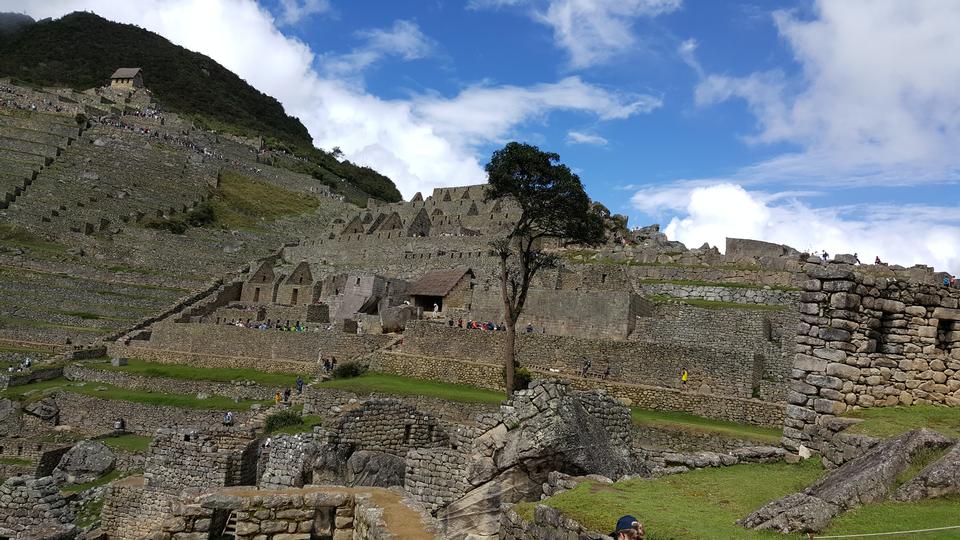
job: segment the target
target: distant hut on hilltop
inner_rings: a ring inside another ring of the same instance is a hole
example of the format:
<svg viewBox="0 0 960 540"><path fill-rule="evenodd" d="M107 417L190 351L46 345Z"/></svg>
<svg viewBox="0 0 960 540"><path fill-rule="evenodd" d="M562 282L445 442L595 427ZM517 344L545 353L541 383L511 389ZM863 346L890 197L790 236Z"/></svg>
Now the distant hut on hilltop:
<svg viewBox="0 0 960 540"><path fill-rule="evenodd" d="M120 68L115 71L111 77L111 88L127 89L140 88L144 87L141 68Z"/></svg>

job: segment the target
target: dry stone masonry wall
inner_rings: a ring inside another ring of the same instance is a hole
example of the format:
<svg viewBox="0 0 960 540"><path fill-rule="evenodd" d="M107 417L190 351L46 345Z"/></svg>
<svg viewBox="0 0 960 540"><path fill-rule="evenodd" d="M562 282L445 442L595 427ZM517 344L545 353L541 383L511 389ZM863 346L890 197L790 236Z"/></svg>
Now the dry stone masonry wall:
<svg viewBox="0 0 960 540"><path fill-rule="evenodd" d="M797 351L787 396L788 404L782 442L794 450L801 444L818 450L822 443L817 437L824 422L853 408L919 404L960 406L960 289L876 277L855 271L849 264L809 264L800 305L800 320L796 341Z"/></svg>

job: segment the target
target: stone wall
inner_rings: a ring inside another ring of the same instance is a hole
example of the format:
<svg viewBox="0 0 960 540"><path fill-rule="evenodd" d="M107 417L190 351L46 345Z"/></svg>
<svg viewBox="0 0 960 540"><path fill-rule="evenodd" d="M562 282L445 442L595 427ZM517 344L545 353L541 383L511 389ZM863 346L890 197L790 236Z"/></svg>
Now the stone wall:
<svg viewBox="0 0 960 540"><path fill-rule="evenodd" d="M704 431L697 431L661 426L638 425L633 427L633 442L635 447L650 451L659 451L664 450L676 452L717 451L726 451L759 444L757 441L728 437Z"/></svg>
<svg viewBox="0 0 960 540"><path fill-rule="evenodd" d="M774 305L791 305L797 302L799 292L772 288L711 286L648 282L640 282L640 291L646 295L661 295L681 299L698 299L743 304Z"/></svg>
<svg viewBox="0 0 960 540"><path fill-rule="evenodd" d="M258 480L257 485L261 488L302 487L307 480L305 472L309 469L308 465L312 460L319 448L314 433L301 433L301 434L273 437L269 446L264 449L266 456L263 473Z"/></svg>
<svg viewBox="0 0 960 540"><path fill-rule="evenodd" d="M7 479L0 487L0 535L19 538L24 534L28 534L32 537L49 537L44 532L48 533L50 537L55 537L54 531L63 531L72 527L74 517L67 502L60 493L59 487L51 477L36 478L20 476Z"/></svg>
<svg viewBox="0 0 960 540"><path fill-rule="evenodd" d="M170 363L188 363L203 362L211 367L248 367L270 371L302 371L306 364L317 364L318 352L322 351L325 357L336 356L341 362L372 351L387 344L392 338L384 335L355 335L334 331L289 332L240 328L228 325L215 325L166 322L154 325L149 341L131 340L128 346L116 345L110 349L110 355L132 357Z"/></svg>
<svg viewBox="0 0 960 540"><path fill-rule="evenodd" d="M224 411L191 409L138 403L120 400L105 399L63 391L55 393L54 398L60 409L60 423L88 432L99 433L112 429L113 423L117 418L124 418L127 430L140 435L153 435L159 428L188 427L220 424ZM234 412L238 424L249 418L249 412Z"/></svg>
<svg viewBox="0 0 960 540"><path fill-rule="evenodd" d="M149 447L145 463L144 477L148 486L175 491L191 488L221 487L255 482L256 462L257 454L248 450L259 445L248 432L243 433L240 428L218 432L199 432L193 429L159 429Z"/></svg>
<svg viewBox="0 0 960 540"><path fill-rule="evenodd" d="M332 445L387 453L402 457L412 448L425 448L446 446L449 440L449 436L435 417L420 412L410 406L393 399L367 400L355 408L346 410L338 420L336 429L330 431L327 442Z"/></svg>
<svg viewBox="0 0 960 540"><path fill-rule="evenodd" d="M638 295L623 291L602 291L586 292L565 290L530 289L518 326L522 328L529 324L552 335L590 337L612 339L625 339L631 333L637 316L652 313L653 305ZM499 322L504 321L502 299L499 287L474 288L469 316L475 320Z"/></svg>
<svg viewBox="0 0 960 540"><path fill-rule="evenodd" d="M447 505L458 499L471 488L463 473L466 469L467 457L462 451L450 448L425 448L410 450L406 455L406 471L404 479L404 489L432 511Z"/></svg>
<svg viewBox="0 0 960 540"><path fill-rule="evenodd" d="M794 308L777 311L742 309L709 309L678 303L659 304L651 316L638 318L631 340L667 344L679 344L701 347L727 349L734 343L740 350L750 352L753 357L751 391L751 396L773 402L783 401L788 377L793 364L795 331L799 315Z"/></svg>
<svg viewBox="0 0 960 540"><path fill-rule="evenodd" d="M686 412L700 416L767 427L779 427L783 425L784 405L753 399L738 398L727 395L702 393L686 390L620 382L616 381L565 375L572 387L581 390L604 389L619 399L627 400L632 406L656 410ZM466 384L503 391L502 368L500 364L405 354L381 351L370 356L368 360L371 370L424 379ZM556 374L546 370L532 369L534 379L556 378Z"/></svg>
<svg viewBox="0 0 960 540"><path fill-rule="evenodd" d="M389 398L398 400L421 411L436 417L446 423L471 424L478 414L495 412L498 408L497 404L479 403L461 403L428 396L406 395L391 395L378 393L360 394L321 387L319 388L306 388L302 400L304 405L303 414L313 414L329 417L351 403L363 399L380 399Z"/></svg>
<svg viewBox="0 0 960 540"><path fill-rule="evenodd" d="M708 343L693 345L653 342L617 341L568 337L534 333L517 333L516 359L520 365L541 370L557 369L562 376L579 374L586 358L592 361L591 374L598 376L610 367L609 380L668 387L680 387L680 371L685 368L689 371L688 388L748 398L754 395L762 374L762 363L758 366L753 352L730 344ZM495 363L501 356L505 340L504 332L459 329L433 323L414 321L407 325L402 351L407 353Z"/></svg>
<svg viewBox="0 0 960 540"><path fill-rule="evenodd" d="M610 537L602 533L591 531L573 519L563 515L560 511L545 505L537 504L534 509L532 521L528 521L514 510L513 505L502 505L500 512L500 540L564 539L593 540L609 540Z"/></svg>
<svg viewBox="0 0 960 540"><path fill-rule="evenodd" d="M101 530L112 540L141 540L160 530L163 523L169 517L172 506L180 501L179 493L167 492L157 488L147 486L145 477L129 477L109 484L106 488L101 516Z"/></svg>
<svg viewBox="0 0 960 540"><path fill-rule="evenodd" d="M782 439L787 448L796 449L801 443L820 451L821 441L817 441L818 425L853 408L919 404L960 405L960 289L876 277L856 271L850 264L808 264L800 308L800 319L796 339L796 354L787 398L789 405Z"/></svg>

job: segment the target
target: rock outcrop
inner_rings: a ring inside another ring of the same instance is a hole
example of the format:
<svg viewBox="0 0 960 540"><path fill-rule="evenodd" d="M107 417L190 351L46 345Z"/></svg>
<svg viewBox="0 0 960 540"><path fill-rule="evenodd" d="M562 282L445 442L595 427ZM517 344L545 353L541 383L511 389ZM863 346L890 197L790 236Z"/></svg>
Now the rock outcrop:
<svg viewBox="0 0 960 540"><path fill-rule="evenodd" d="M833 517L847 510L886 499L889 491L898 476L910 467L912 458L921 450L946 447L952 442L935 431L924 428L884 440L861 457L848 462L825 476L802 492L792 494L769 503L737 522L746 527L756 529L773 529L782 533L799 532L816 532L825 528Z"/></svg>
<svg viewBox="0 0 960 540"><path fill-rule="evenodd" d="M905 483L892 495L891 499L898 501L914 501L960 493L960 443L957 443L941 458L921 471L917 476Z"/></svg>
<svg viewBox="0 0 960 540"><path fill-rule="evenodd" d="M394 455L383 452L362 450L353 453L347 461L345 479L348 485L355 486L389 487L394 486L403 486L406 465L404 459Z"/></svg>
<svg viewBox="0 0 960 540"><path fill-rule="evenodd" d="M68 483L82 483L89 482L113 470L116 463L116 457L111 449L99 441L87 440L77 444L63 455L54 472L55 476L64 478Z"/></svg>

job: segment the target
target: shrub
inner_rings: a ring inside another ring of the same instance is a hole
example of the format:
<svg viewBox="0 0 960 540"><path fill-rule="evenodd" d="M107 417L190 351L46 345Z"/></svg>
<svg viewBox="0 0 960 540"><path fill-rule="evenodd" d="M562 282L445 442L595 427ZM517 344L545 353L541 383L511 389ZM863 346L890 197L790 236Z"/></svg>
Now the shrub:
<svg viewBox="0 0 960 540"><path fill-rule="evenodd" d="M210 202L204 202L199 205L187 213L186 220L187 224L194 227L202 227L214 222L215 218L215 214L213 206Z"/></svg>
<svg viewBox="0 0 960 540"><path fill-rule="evenodd" d="M514 380L516 389L527 389L532 379L532 374L527 368L523 367L516 367L515 370Z"/></svg>
<svg viewBox="0 0 960 540"><path fill-rule="evenodd" d="M333 371L332 375L334 379L344 379L357 377L363 374L367 371L367 366L363 365L358 362L347 362L337 366Z"/></svg>
<svg viewBox="0 0 960 540"><path fill-rule="evenodd" d="M165 230L174 234L184 234L188 228L187 222L177 219L153 218L147 218L142 223L144 227L157 230Z"/></svg>
<svg viewBox="0 0 960 540"><path fill-rule="evenodd" d="M86 127L88 123L88 119L86 115L83 113L77 113L75 116L75 121L78 126L82 127Z"/></svg>
<svg viewBox="0 0 960 540"><path fill-rule="evenodd" d="M302 423L301 415L291 409L286 409L267 417L265 421L265 430L267 433L271 433L283 427L298 425Z"/></svg>

